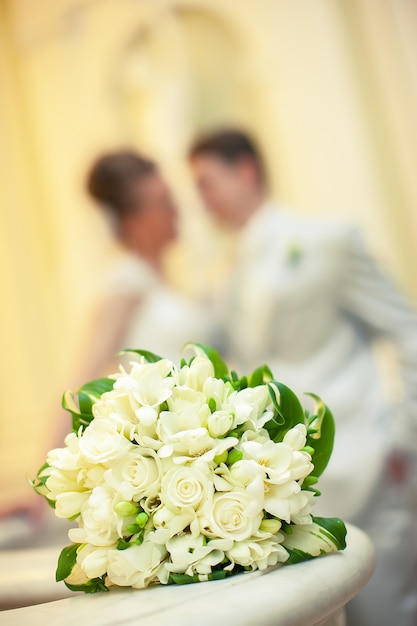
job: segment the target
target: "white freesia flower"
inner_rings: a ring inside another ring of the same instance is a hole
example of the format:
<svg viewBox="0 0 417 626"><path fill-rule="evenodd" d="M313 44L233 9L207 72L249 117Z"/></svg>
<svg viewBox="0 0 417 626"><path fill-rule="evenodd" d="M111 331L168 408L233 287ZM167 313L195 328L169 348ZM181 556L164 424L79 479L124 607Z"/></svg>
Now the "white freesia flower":
<svg viewBox="0 0 417 626"><path fill-rule="evenodd" d="M85 488L91 491L95 486L99 485L103 482L103 478L106 468L102 465L93 465L87 464L80 472L80 479L83 483Z"/></svg>
<svg viewBox="0 0 417 626"><path fill-rule="evenodd" d="M128 391L121 389L112 389L112 390L102 394L101 398L93 405L92 410L95 420L106 419L110 419L122 425L126 428L125 436L128 436L131 426L138 423L134 410L132 407Z"/></svg>
<svg viewBox="0 0 417 626"><path fill-rule="evenodd" d="M110 582L116 585L123 586L131 586L135 588L141 588L145 587L152 581L157 579L157 574L160 567L167 554L166 548L162 546L145 540L140 546L134 545L123 551L112 549L108 551L108 565L107 574Z"/></svg>
<svg viewBox="0 0 417 626"><path fill-rule="evenodd" d="M283 443L288 445L294 450L301 450L306 444L306 440L307 432L305 424L300 423L288 431L284 436Z"/></svg>
<svg viewBox="0 0 417 626"><path fill-rule="evenodd" d="M184 508L190 508L197 510L213 492L213 483L207 465L201 463L198 465L176 467L167 472L162 479L161 490L161 502L173 510L180 510Z"/></svg>
<svg viewBox="0 0 417 626"><path fill-rule="evenodd" d="M304 505L300 508L298 512L291 512L291 520L294 524L301 525L310 524L312 521L312 516L311 512L315 503L315 497L314 493L306 490L302 490L300 495L304 496L303 497Z"/></svg>
<svg viewBox="0 0 417 626"><path fill-rule="evenodd" d="M207 503L200 523L203 533L210 537L218 537L226 539L232 539L236 541L244 541L254 534L259 528L262 518L262 509L263 503L258 490L258 501L253 496L254 494L249 495L246 490L236 490L228 492L216 493Z"/></svg>
<svg viewBox="0 0 417 626"><path fill-rule="evenodd" d="M210 412L207 404L207 400L203 393L186 387L177 387L173 389L172 394L167 402L168 406L168 412L162 412L160 416L160 431L161 439L164 440L165 433L169 434L173 432L177 432L206 425L208 416ZM169 426L173 419L174 421L171 427Z"/></svg>
<svg viewBox="0 0 417 626"><path fill-rule="evenodd" d="M116 491L122 500L131 501L129 500L139 501L141 498L154 496L158 493L160 485L161 469L161 464L159 458L153 449L142 448L138 446L133 446L126 455L116 461L112 464L111 468L106 471L104 477L105 482Z"/></svg>
<svg viewBox="0 0 417 626"><path fill-rule="evenodd" d="M233 415L226 411L221 410L213 412L208 418L208 431L210 435L214 438L220 437L224 435L232 428L233 422Z"/></svg>
<svg viewBox="0 0 417 626"><path fill-rule="evenodd" d="M66 583L73 585L83 585L87 583L89 579L78 563L76 562L69 576L65 580Z"/></svg>
<svg viewBox="0 0 417 626"><path fill-rule="evenodd" d="M89 544L85 544L77 551L77 562L85 574L90 579L100 577L104 575L107 572L109 547L97 547Z"/></svg>
<svg viewBox="0 0 417 626"><path fill-rule="evenodd" d="M166 506L161 506L155 512L153 516L153 521L155 530L149 533L148 537L153 542L165 545L168 540L175 535L180 534L188 527L193 525L196 519L196 514L194 510L190 508L184 509L179 513L174 511Z"/></svg>
<svg viewBox="0 0 417 626"><path fill-rule="evenodd" d="M231 384L220 379L212 377L208 377L205 381L202 390L207 400L212 399L215 401L217 410L224 410L230 413L234 412L234 407L233 402L236 397L238 392L234 390Z"/></svg>
<svg viewBox="0 0 417 626"><path fill-rule="evenodd" d="M47 469L49 475L46 481L46 486L49 491L48 498L54 500L56 499L57 495L63 492L67 492L84 491L84 485L82 480L80 480L80 476L81 472L79 470L65 471L51 467Z"/></svg>
<svg viewBox="0 0 417 626"><path fill-rule="evenodd" d="M122 390L128 393L132 407L140 421L145 425L149 425L155 421L157 415L156 408L168 399L171 395L173 387L175 383L174 379L170 374L173 369L173 363L165 358L154 363L132 363L132 367L129 374L124 371L118 375L117 379L114 385L114 390Z"/></svg>
<svg viewBox="0 0 417 626"><path fill-rule="evenodd" d="M251 460L242 460L233 464L225 474L223 470L223 474L232 484L241 486L246 488L256 480L261 478L263 489L263 482L266 477L265 469L259 464Z"/></svg>
<svg viewBox="0 0 417 626"><path fill-rule="evenodd" d="M255 540L251 538L244 541L235 542L232 548L225 553L232 564L238 564L245 567L250 567L254 569L264 570L269 566L275 565L279 562L284 562L288 559L289 555L285 548L280 543L285 539L281 532L278 536L261 540Z"/></svg>
<svg viewBox="0 0 417 626"><path fill-rule="evenodd" d="M289 523L298 515L310 504L311 493L306 491L301 491L300 485L295 481L290 481L281 485L275 485L271 483L264 482L265 490L264 507L267 512Z"/></svg>
<svg viewBox="0 0 417 626"><path fill-rule="evenodd" d="M67 519L73 518L80 513L84 504L88 502L90 495L89 491L66 491L57 494L55 500L55 513L58 518Z"/></svg>
<svg viewBox="0 0 417 626"><path fill-rule="evenodd" d="M214 566L219 564L223 559L225 555L224 550L228 549L234 543L230 540L216 540L208 541L201 535L195 538L189 532L182 535L173 537L167 541L167 547L171 560L164 565L169 572L184 573L190 576L196 573L206 575L210 574Z"/></svg>
<svg viewBox="0 0 417 626"><path fill-rule="evenodd" d="M66 436L65 441L65 446L67 447L53 449L48 452L46 461L49 465L65 471L72 471L80 469L82 466L82 461L80 460L79 439L76 434L73 432Z"/></svg>
<svg viewBox="0 0 417 626"><path fill-rule="evenodd" d="M206 402L205 396L200 392L183 388L175 388L168 404L170 410L161 412L159 417L157 429L160 438L164 445L159 449L158 453L161 458L167 458L175 453L179 456L175 462L181 463L190 459L201 457L199 460L210 461L235 445L237 440L231 437L223 439L218 439L211 437L206 427L211 412Z"/></svg>
<svg viewBox="0 0 417 626"><path fill-rule="evenodd" d="M129 390L119 389L114 389L102 395L101 399L93 405L93 413L96 420L108 419L120 425L121 429L127 439L134 441L145 447L150 447L156 449L161 445L156 435L155 422L149 424L145 417L146 425L140 419L142 413L138 410L137 403L132 400ZM156 419L157 411L151 407L139 407L145 413L149 410L152 414L152 420Z"/></svg>
<svg viewBox="0 0 417 626"><path fill-rule="evenodd" d="M264 413L270 401L270 399L267 387L268 386L262 385L253 388L249 387L242 390L237 393L233 400L234 410L235 415L234 426L238 426L247 422L251 422L256 428L258 425L258 421ZM272 417L272 413L267 413L264 417L262 425Z"/></svg>
<svg viewBox="0 0 417 626"><path fill-rule="evenodd" d="M243 459L250 459L255 461L264 468L267 474L269 481L275 484L282 484L290 480L297 480L306 477L312 470L311 456L306 452L294 451L288 443L290 437L281 443L275 443L272 441L261 443L254 441L249 441L241 443L241 447L243 454ZM298 429L295 433L299 433Z"/></svg>
<svg viewBox="0 0 417 626"><path fill-rule="evenodd" d="M205 428L202 428L193 430L181 432L171 436L168 444L164 445L159 451L159 455L164 459L174 453L178 456L174 457L174 462L178 464L184 463L198 459L196 461L210 463L216 457L221 457L225 452L233 447L236 443L237 439L232 437L228 437L224 439L215 439L210 436Z"/></svg>
<svg viewBox="0 0 417 626"><path fill-rule="evenodd" d="M121 457L129 452L133 446L129 440L125 437L118 424L109 419L103 419L92 421L85 430L79 442L80 451L87 460L91 463L107 463Z"/></svg>
<svg viewBox="0 0 417 626"><path fill-rule="evenodd" d="M202 391L207 379L214 376L214 370L213 365L209 359L205 356L198 356L194 358L190 365L185 365L178 371L178 385L191 388L197 391Z"/></svg>

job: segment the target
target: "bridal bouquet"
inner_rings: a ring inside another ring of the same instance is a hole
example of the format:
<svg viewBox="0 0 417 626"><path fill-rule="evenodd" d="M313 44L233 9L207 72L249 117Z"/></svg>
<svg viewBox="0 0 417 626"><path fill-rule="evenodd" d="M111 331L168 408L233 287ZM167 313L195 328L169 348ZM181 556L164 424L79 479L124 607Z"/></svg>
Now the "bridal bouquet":
<svg viewBox="0 0 417 626"><path fill-rule="evenodd" d="M55 579L64 580L68 588L92 593L114 585L143 588L151 584L184 583L211 580L282 563L294 563L344 548L346 529L341 519L312 517L312 504L319 494L314 485L325 468L333 447L334 425L331 413L318 397L312 394L312 412L304 411L296 395L282 383L275 381L267 365L260 367L247 377L230 372L215 350L201 344L191 344L192 357L177 367L170 361L146 351L133 350L129 368L82 386L75 396L65 393L62 406L71 412L73 431L65 438L65 447L51 450L32 485L48 501L58 517L76 521L77 527L69 529L70 546L62 549Z"/></svg>

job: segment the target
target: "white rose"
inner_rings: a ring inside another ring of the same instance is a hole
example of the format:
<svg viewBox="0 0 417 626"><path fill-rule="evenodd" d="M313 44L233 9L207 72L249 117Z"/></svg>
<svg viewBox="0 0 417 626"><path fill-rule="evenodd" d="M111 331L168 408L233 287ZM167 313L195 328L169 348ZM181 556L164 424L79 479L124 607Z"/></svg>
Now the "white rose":
<svg viewBox="0 0 417 626"><path fill-rule="evenodd" d="M211 436L215 438L220 437L224 435L232 428L233 420L233 416L229 413L225 411L222 410L213 412L208 418L208 431Z"/></svg>
<svg viewBox="0 0 417 626"><path fill-rule="evenodd" d="M79 442L80 451L87 460L93 463L107 463L123 456L129 452L133 446L130 441L126 439L118 424L109 419L94 419L85 430Z"/></svg>
<svg viewBox="0 0 417 626"><path fill-rule="evenodd" d="M133 522L135 518L120 518L114 510L115 497L114 492L106 486L97 486L93 490L89 498L83 505L81 509L80 527L69 529L69 538L75 543L90 543L96 546L108 546L115 543L122 535L122 526Z"/></svg>
<svg viewBox="0 0 417 626"><path fill-rule="evenodd" d="M245 490L240 491L234 491L217 493L208 501L204 511L204 515L200 522L203 534L238 541L246 540L258 530L262 519L262 503L253 501L251 497Z"/></svg>
<svg viewBox="0 0 417 626"><path fill-rule="evenodd" d="M159 491L161 470L160 465L160 461L154 450L133 446L123 458L117 460L106 472L104 478L107 483L116 491L122 500L130 501L131 500L138 501L143 497L147 497L155 495Z"/></svg>
<svg viewBox="0 0 417 626"><path fill-rule="evenodd" d="M186 508L191 508L197 510L200 506L213 491L213 484L207 466L203 465L199 468L195 465L191 466L183 466L169 470L162 479L161 490L161 499L162 503L174 510Z"/></svg>
<svg viewBox="0 0 417 626"><path fill-rule="evenodd" d="M98 547L88 544L86 544L79 549L77 553L77 562L87 577L91 579L103 576L107 572L108 556L109 547Z"/></svg>
<svg viewBox="0 0 417 626"><path fill-rule="evenodd" d="M151 582L156 579L158 569L165 558L167 553L165 547L145 540L141 546L134 545L123 551L112 549L108 550L108 565L107 574L111 583L121 586L131 586L135 588L144 588Z"/></svg>

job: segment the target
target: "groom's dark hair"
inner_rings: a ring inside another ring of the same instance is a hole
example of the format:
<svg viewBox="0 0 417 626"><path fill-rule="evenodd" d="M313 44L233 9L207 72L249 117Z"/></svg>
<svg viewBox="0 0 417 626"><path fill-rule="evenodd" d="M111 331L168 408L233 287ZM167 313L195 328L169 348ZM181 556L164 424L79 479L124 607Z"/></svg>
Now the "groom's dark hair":
<svg viewBox="0 0 417 626"><path fill-rule="evenodd" d="M194 141L189 151L189 159L192 160L200 156L213 156L232 164L237 162L242 159L249 158L254 162L258 169L261 181L265 179L265 174L263 161L258 147L255 141L251 136L244 132L236 129L221 129L209 133L203 134Z"/></svg>

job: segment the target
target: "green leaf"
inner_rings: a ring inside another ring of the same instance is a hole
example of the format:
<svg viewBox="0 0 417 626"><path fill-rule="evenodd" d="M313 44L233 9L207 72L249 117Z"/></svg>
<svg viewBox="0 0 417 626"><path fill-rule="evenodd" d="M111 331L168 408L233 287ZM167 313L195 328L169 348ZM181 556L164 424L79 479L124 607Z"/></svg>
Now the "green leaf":
<svg viewBox="0 0 417 626"><path fill-rule="evenodd" d="M80 410L80 414L90 415L91 414L92 416L92 407L94 403L93 398L87 394L83 392L80 391L78 394L78 399Z"/></svg>
<svg viewBox="0 0 417 626"><path fill-rule="evenodd" d="M298 549L292 549L288 547L285 547L290 556L286 562L285 560L285 564L294 564L313 559L314 558L316 558L310 554L309 554Z"/></svg>
<svg viewBox="0 0 417 626"><path fill-rule="evenodd" d="M280 442L288 431L299 423L304 423L304 412L299 400L293 391L284 384L277 381L273 381L268 383L268 389L276 414L273 419L266 423L264 427L268 430L270 437L276 442Z"/></svg>
<svg viewBox="0 0 417 626"><path fill-rule="evenodd" d="M185 348L193 348L197 353L200 349L213 364L215 377L223 379L228 377L229 374L227 365L225 363L222 359L218 351L211 347L204 344L197 343L186 344Z"/></svg>
<svg viewBox="0 0 417 626"><path fill-rule="evenodd" d="M89 382L85 384L79 388L77 393L80 394L81 393L86 394L92 398L99 399L103 393L107 392L112 390L114 385L115 381L114 379L106 378L100 378Z"/></svg>
<svg viewBox="0 0 417 626"><path fill-rule="evenodd" d="M226 461L226 464L230 466L239 461L243 458L243 453L239 450L232 448L228 453Z"/></svg>
<svg viewBox="0 0 417 626"><path fill-rule="evenodd" d="M290 554L290 560L287 562L297 562L326 553L334 552L345 548L346 544L345 540L346 530L344 523L339 518L313 518L312 522L308 524L291 524L292 533L285 533L282 544Z"/></svg>
<svg viewBox="0 0 417 626"><path fill-rule="evenodd" d="M92 413L80 413L80 412L74 400L74 397L71 391L67 391L63 394L62 401L62 407L66 410L71 413L72 417L72 429L77 433L81 425L84 428L89 425L89 424L93 419Z"/></svg>
<svg viewBox="0 0 417 626"><path fill-rule="evenodd" d="M106 586L104 581L105 579L105 574L103 577L99 578L90 579L87 583L79 585L75 585L68 583L64 581L65 585L72 591L82 591L86 593L94 593L102 591L106 592L109 591L108 587Z"/></svg>
<svg viewBox="0 0 417 626"><path fill-rule="evenodd" d="M137 349L125 349L121 351L117 354L121 355L129 353L134 353L144 357L147 362L150 363L154 363L159 361L163 359L164 358L150 351Z"/></svg>
<svg viewBox="0 0 417 626"><path fill-rule="evenodd" d="M327 532L329 536L336 545L338 550L342 550L346 548L346 535L347 531L344 522L339 518L334 518L312 517L314 523L315 523Z"/></svg>
<svg viewBox="0 0 417 626"><path fill-rule="evenodd" d="M80 427L86 428L93 419L92 408L93 404L100 398L102 394L111 390L114 386L115 380L108 378L101 378L89 382L83 385L75 395L71 391L67 391L63 394L62 401L62 407L71 413L72 417L72 428L77 433ZM74 399L77 395L78 405Z"/></svg>
<svg viewBox="0 0 417 626"><path fill-rule="evenodd" d="M192 577L185 574L171 573L168 580L168 584L180 584L178 585L191 584L206 580L204 576L195 573ZM218 570L214 570L206 576L209 581L216 580L221 580L225 578L240 572L227 571L220 569Z"/></svg>
<svg viewBox="0 0 417 626"><path fill-rule="evenodd" d="M315 449L312 455L312 462L314 465L314 475L318 477L323 473L330 459L334 444L335 428L335 423L332 413L319 397L314 394L310 393L308 395L313 398L315 405L314 414L309 417L309 424L307 430L307 440L306 445Z"/></svg>
<svg viewBox="0 0 417 626"><path fill-rule="evenodd" d="M168 584L176 584L180 585L196 583L196 582L200 582L198 573L192 576L189 576L185 574L175 573L171 573L168 580Z"/></svg>
<svg viewBox="0 0 417 626"><path fill-rule="evenodd" d="M66 547L62 550L58 559L58 563L56 573L56 581L58 582L68 577L71 573L74 566L76 562L76 558L77 550L81 544L73 544Z"/></svg>
<svg viewBox="0 0 417 626"><path fill-rule="evenodd" d="M265 383L273 380L273 375L269 367L265 364L255 369L248 377L248 387L254 387L259 386Z"/></svg>
<svg viewBox="0 0 417 626"><path fill-rule="evenodd" d="M211 580L221 580L227 577L228 576L232 575L232 572L227 571L223 570L214 570L208 575L208 579Z"/></svg>

